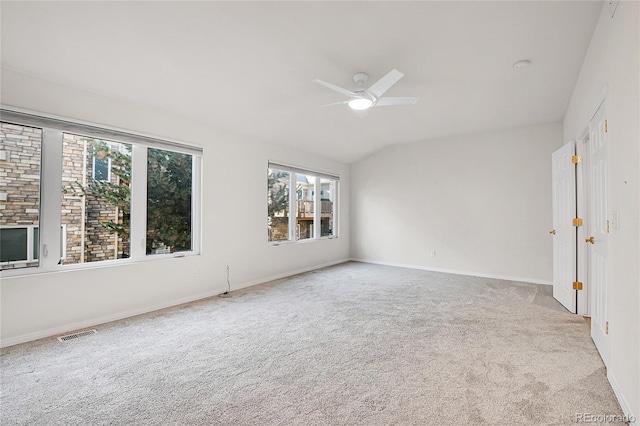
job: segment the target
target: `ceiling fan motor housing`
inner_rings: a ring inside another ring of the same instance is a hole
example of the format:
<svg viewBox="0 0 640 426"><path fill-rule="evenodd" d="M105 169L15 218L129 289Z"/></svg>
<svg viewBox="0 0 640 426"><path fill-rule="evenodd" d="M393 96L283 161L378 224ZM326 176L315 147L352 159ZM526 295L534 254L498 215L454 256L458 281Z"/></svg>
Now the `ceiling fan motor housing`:
<svg viewBox="0 0 640 426"><path fill-rule="evenodd" d="M355 74L354 74L353 78L354 82L359 86L357 87L363 87L368 78L368 74L363 72L359 72Z"/></svg>

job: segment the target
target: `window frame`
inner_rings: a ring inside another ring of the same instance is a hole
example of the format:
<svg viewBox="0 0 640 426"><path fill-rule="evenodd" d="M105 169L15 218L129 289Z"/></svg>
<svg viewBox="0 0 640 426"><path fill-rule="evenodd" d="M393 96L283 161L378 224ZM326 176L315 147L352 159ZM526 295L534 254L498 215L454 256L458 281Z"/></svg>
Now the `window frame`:
<svg viewBox="0 0 640 426"><path fill-rule="evenodd" d="M285 164L268 161L267 168L267 177L271 169L289 172L289 237L287 240L273 241L269 241L267 231L267 243L271 246L305 243L339 238L339 195L340 177L337 175ZM313 195L314 207L313 237L302 239L297 238L297 195L296 191L297 179L297 174L300 174L314 177ZM321 236L321 179L330 180L334 182L334 200L332 206L333 221L334 225L332 235ZM267 206L269 199L268 190L267 192Z"/></svg>
<svg viewBox="0 0 640 426"><path fill-rule="evenodd" d="M34 127L42 130L41 151L39 220L40 235L39 246L40 257L38 266L0 270L0 275L5 277L35 274L39 273L114 266L142 262L189 256L200 255L202 225L201 221L202 173L203 149L197 146L109 127L22 110L4 108L0 109L0 121L16 125ZM62 172L63 146L62 142L64 133L132 145L131 225L130 234L131 256L126 258L62 265L60 260L66 253L66 242L57 229L62 226L61 220ZM192 250L174 253L146 255L146 189L147 159L146 152L148 148L155 148L192 155L192 194L191 201L192 223Z"/></svg>

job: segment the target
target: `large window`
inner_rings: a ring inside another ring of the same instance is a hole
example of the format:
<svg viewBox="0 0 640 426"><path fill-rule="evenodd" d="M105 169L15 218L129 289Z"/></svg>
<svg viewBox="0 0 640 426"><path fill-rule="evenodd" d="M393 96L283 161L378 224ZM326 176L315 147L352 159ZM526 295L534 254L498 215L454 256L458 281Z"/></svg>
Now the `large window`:
<svg viewBox="0 0 640 426"><path fill-rule="evenodd" d="M74 264L126 258L130 258L131 151L132 145L112 141L87 137L63 132L61 218L61 222L68 227L64 245L67 254L62 264Z"/></svg>
<svg viewBox="0 0 640 426"><path fill-rule="evenodd" d="M188 251L192 250L192 189L193 185L192 174L193 169L192 165L193 159L191 155L158 149L148 148L147 175L147 225L146 254L157 254Z"/></svg>
<svg viewBox="0 0 640 426"><path fill-rule="evenodd" d="M296 238L299 240L314 238L315 199L315 183L316 179L314 176L300 173L296 173Z"/></svg>
<svg viewBox="0 0 640 426"><path fill-rule="evenodd" d="M0 270L32 267L40 271L51 271L80 264L105 261L120 262L143 260L152 255L157 258L199 253L200 241L200 179L201 149L166 141L85 125L3 110L0 125L2 144L0 151ZM46 158L46 167L42 167L42 158Z"/></svg>
<svg viewBox="0 0 640 426"><path fill-rule="evenodd" d="M267 190L268 240L275 243L283 241L294 241L337 237L336 217L338 200L337 196L339 177L294 167L270 162L268 167Z"/></svg>
<svg viewBox="0 0 640 426"><path fill-rule="evenodd" d="M289 240L289 215L290 207L289 205L290 172L271 168L269 168L268 173L268 235L269 241L278 241Z"/></svg>
<svg viewBox="0 0 640 426"><path fill-rule="evenodd" d="M10 123L0 122L0 265L0 269L12 269L38 266L38 233L33 231L39 226L40 210L41 163L42 153L42 129L38 128Z"/></svg>
<svg viewBox="0 0 640 426"><path fill-rule="evenodd" d="M321 237L334 236L334 206L336 203L335 195L337 182L335 180L322 178L320 180L320 202L321 234L320 232Z"/></svg>

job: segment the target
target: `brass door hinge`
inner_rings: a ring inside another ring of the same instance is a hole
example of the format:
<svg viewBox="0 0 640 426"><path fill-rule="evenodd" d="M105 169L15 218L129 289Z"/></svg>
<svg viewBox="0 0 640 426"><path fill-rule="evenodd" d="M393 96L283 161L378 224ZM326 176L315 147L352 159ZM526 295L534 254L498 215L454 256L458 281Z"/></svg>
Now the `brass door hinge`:
<svg viewBox="0 0 640 426"><path fill-rule="evenodd" d="M605 333L608 334L609 332L609 325L608 320L605 324Z"/></svg>
<svg viewBox="0 0 640 426"><path fill-rule="evenodd" d="M608 133L608 121L606 120L604 120L604 129L605 133Z"/></svg>
<svg viewBox="0 0 640 426"><path fill-rule="evenodd" d="M581 157L577 155L573 155L571 159L571 160L573 164L577 164L581 162Z"/></svg>
<svg viewBox="0 0 640 426"><path fill-rule="evenodd" d="M583 224L583 219L581 218L574 218L573 221L573 226L582 226Z"/></svg>
<svg viewBox="0 0 640 426"><path fill-rule="evenodd" d="M574 282L573 283L573 289L578 290L582 290L583 288L583 283L578 281Z"/></svg>
<svg viewBox="0 0 640 426"><path fill-rule="evenodd" d="M608 235L610 232L610 224L609 220L606 220L606 231Z"/></svg>

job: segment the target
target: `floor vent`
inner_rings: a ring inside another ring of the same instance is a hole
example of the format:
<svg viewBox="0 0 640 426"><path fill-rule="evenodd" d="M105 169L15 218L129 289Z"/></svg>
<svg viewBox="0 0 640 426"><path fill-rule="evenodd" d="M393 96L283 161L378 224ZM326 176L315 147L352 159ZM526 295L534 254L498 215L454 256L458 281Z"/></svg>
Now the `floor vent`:
<svg viewBox="0 0 640 426"><path fill-rule="evenodd" d="M97 334L97 330L93 329L89 330L87 330L83 331L58 337L57 339L61 342L63 342L74 339L94 334Z"/></svg>

